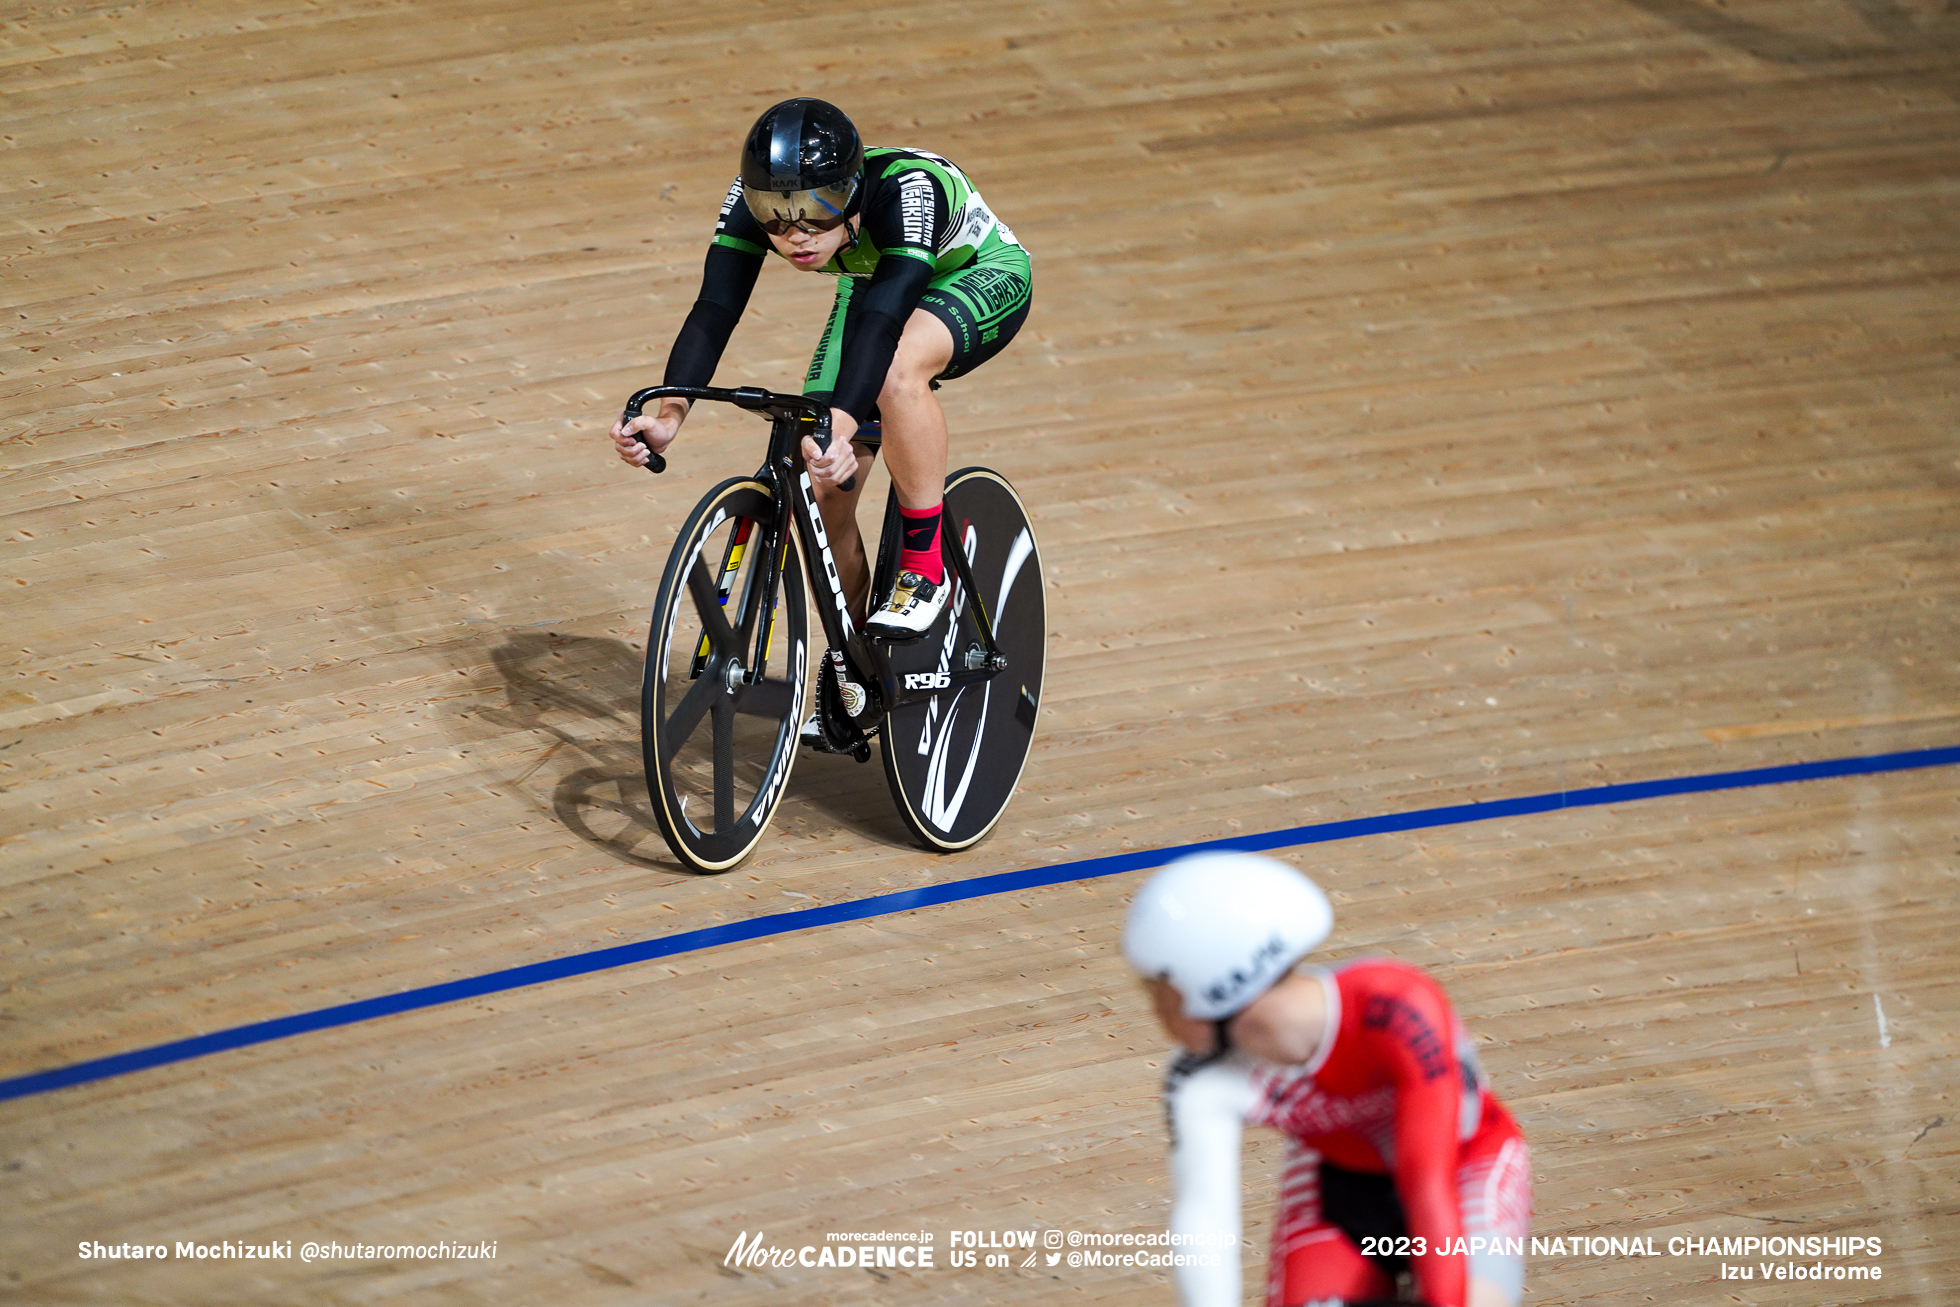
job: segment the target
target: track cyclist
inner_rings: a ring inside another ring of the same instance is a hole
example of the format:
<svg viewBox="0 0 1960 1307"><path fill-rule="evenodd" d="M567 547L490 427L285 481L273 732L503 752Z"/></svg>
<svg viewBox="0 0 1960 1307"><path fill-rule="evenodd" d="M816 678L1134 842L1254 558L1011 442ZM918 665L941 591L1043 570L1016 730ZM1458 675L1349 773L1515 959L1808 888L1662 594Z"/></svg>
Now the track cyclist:
<svg viewBox="0 0 1960 1307"><path fill-rule="evenodd" d="M902 643L924 636L944 609L949 592L939 540L948 443L946 421L935 394L939 382L969 373L1007 346L1027 316L1032 286L1029 255L958 168L940 156L913 149L865 147L847 115L824 101L800 97L774 105L758 118L742 145L740 174L728 191L706 258L701 290L668 356L663 385L707 386L770 252L799 270L837 276L836 299L807 371L805 393L830 403L835 437L826 452L802 441L821 516L855 621L873 638ZM903 538L892 590L866 608L871 571L856 519L857 498L882 443L902 515ZM653 412L611 428L620 458L638 467L673 442L690 403L668 398ZM859 687L839 686L847 701ZM841 660L825 658L835 675Z"/></svg>
<svg viewBox="0 0 1960 1307"><path fill-rule="evenodd" d="M1514 1307L1521 1293L1530 1201L1528 1153L1521 1131L1487 1086L1473 1045L1438 986L1414 966L1368 956L1324 968L1295 966L1329 934L1333 918L1325 894L1293 867L1250 853L1206 853L1179 859L1154 876L1132 901L1123 937L1124 953L1141 976L1165 1032L1184 1049L1166 1076L1175 1194L1171 1222L1181 1253L1233 1247L1240 1234L1240 1139L1244 1125L1273 1126L1287 1137L1270 1257L1268 1307L1394 1299L1411 1274L1416 1299L1438 1307ZM1176 1267L1185 1307L1237 1307L1241 1300L1239 1256L1228 1250L1215 1264Z"/></svg>

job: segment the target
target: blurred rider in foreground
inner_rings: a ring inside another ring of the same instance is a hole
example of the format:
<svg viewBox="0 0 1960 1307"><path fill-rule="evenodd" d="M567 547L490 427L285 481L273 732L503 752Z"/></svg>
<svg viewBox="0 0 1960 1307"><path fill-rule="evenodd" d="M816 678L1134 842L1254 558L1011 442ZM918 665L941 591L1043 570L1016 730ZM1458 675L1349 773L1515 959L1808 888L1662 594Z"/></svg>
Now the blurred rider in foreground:
<svg viewBox="0 0 1960 1307"><path fill-rule="evenodd" d="M1245 1125L1272 1126L1286 1135L1287 1147L1269 1263L1268 1307L1393 1300L1411 1278L1416 1299L1436 1307L1515 1307L1520 1297L1530 1205L1528 1153L1519 1128L1488 1087L1473 1044L1438 986L1420 970L1386 958L1359 958L1329 967L1297 967L1331 930L1332 910L1320 889L1290 866L1256 854L1198 854L1171 863L1148 882L1131 904L1122 943L1168 1036L1184 1049L1165 1079L1175 1193L1171 1224L1182 1252L1224 1248L1224 1256L1176 1268L1184 1307L1239 1307L1240 1139Z"/></svg>

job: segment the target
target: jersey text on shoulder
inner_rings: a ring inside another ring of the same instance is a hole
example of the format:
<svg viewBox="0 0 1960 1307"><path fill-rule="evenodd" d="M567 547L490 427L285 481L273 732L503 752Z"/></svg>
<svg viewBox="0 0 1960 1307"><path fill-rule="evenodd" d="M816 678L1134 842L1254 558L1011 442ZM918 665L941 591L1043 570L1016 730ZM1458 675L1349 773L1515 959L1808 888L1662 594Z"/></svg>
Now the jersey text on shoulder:
<svg viewBox="0 0 1960 1307"><path fill-rule="evenodd" d="M1417 1061L1425 1081L1433 1080L1447 1073L1449 1061L1442 1039L1423 1014L1399 996L1391 994L1376 994L1368 997L1363 1009L1362 1024L1367 1029L1385 1031L1406 1046Z"/></svg>

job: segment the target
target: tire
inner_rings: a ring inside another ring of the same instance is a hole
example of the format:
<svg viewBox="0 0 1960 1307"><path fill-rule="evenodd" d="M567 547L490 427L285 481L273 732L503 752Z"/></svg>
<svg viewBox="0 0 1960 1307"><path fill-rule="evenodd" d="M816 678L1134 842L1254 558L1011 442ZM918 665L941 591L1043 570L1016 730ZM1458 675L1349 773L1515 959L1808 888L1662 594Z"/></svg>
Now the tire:
<svg viewBox="0 0 1960 1307"><path fill-rule="evenodd" d="M996 645L1007 658L1006 668L987 681L940 691L930 701L903 706L888 715L881 731L881 753L888 783L904 823L925 847L948 853L973 846L995 826L1017 786L1030 749L1040 705L1045 657L1045 592L1038 551L1023 506L1008 481L986 468L966 468L947 479L943 530L967 550L975 583L996 629ZM916 643L888 647L893 673L900 686L908 673L945 672L962 668L965 651L979 644L978 632L966 610L965 595L955 592L936 627ZM948 582L958 580L949 564Z"/></svg>
<svg viewBox="0 0 1960 1307"><path fill-rule="evenodd" d="M807 691L809 666L803 560L793 529L782 542L781 567L770 595L760 593L761 544L775 518L775 500L767 483L740 477L715 486L692 511L672 548L652 613L642 694L642 744L648 791L658 826L678 860L698 872L719 872L740 863L758 844L783 793L796 751ZM742 678L756 646L757 624L774 609L763 682L751 685ZM747 537L739 558L730 551L746 522Z"/></svg>

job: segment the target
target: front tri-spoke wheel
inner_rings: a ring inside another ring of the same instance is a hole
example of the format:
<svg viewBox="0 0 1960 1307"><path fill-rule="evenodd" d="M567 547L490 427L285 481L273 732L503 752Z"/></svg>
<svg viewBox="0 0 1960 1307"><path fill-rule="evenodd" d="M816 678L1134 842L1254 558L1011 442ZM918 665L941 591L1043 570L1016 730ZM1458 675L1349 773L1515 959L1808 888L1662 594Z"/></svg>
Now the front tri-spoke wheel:
<svg viewBox="0 0 1960 1307"><path fill-rule="evenodd" d="M775 501L766 483L738 478L716 487L697 505L673 546L653 610L642 696L642 739L647 781L656 819L675 856L695 871L720 871L740 862L758 843L783 792L796 750L807 684L807 629L802 558L793 533L774 539Z"/></svg>

